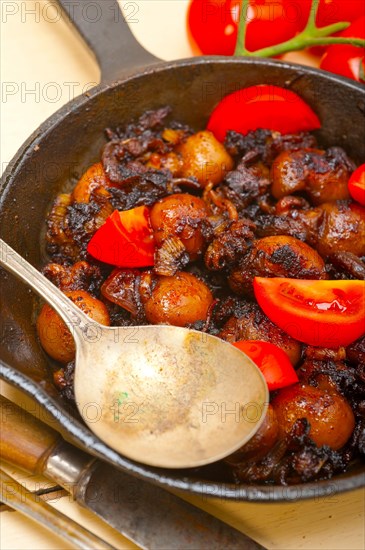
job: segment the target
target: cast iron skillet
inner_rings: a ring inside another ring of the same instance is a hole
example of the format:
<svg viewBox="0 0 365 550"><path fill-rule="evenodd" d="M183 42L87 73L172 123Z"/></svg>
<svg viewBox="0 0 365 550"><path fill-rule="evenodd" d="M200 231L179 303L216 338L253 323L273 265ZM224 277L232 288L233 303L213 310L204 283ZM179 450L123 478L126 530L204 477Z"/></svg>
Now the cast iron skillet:
<svg viewBox="0 0 365 550"><path fill-rule="evenodd" d="M171 104L174 119L184 122L197 129L203 128L212 109L222 96L236 89L262 83L276 84L294 90L314 108L323 124L319 137L323 145L342 145L356 162L363 161L365 153L365 95L363 87L349 80L303 66L262 59L240 59L216 57L205 57L162 63L142 48L135 40L120 13L115 0L99 0L99 12L88 12L88 22L83 11L87 0L58 0L67 9L73 8L73 22L95 54L101 68L103 82L86 96L79 97L61 109L38 128L17 153L3 177L0 210L1 237L38 268L43 262L41 244L45 218L51 203L70 178L75 181L87 167L99 159L104 127L121 125L139 116L146 110ZM47 418L74 444L132 474L159 484L192 492L235 500L278 501L324 496L364 486L364 466L358 466L332 480L286 487L279 486L235 485L221 481L218 473L211 468L185 471L162 470L137 464L117 454L95 437L82 423L77 415L58 397L47 372L47 359L37 341L33 319L34 297L24 285L1 271L2 324L1 377L33 397L47 414Z"/></svg>

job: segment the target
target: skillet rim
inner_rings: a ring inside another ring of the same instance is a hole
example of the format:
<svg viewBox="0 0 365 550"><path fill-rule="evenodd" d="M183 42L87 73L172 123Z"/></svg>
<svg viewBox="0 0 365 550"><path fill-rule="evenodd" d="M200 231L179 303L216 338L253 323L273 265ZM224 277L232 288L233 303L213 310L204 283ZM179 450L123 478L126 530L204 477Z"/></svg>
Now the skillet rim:
<svg viewBox="0 0 365 550"><path fill-rule="evenodd" d="M199 481L186 475L177 478L170 474L175 470L162 470L137 463L120 455L105 445L84 426L64 409L60 411L58 403L36 382L10 366L0 363L0 377L23 391L37 401L59 425L63 435L75 444L132 475L149 481L160 486L178 489L190 493L223 498L229 500L267 502L279 501L283 502L329 496L365 486L365 475L363 471L337 476L332 479L288 486L270 485L236 485L232 483L204 480ZM164 72L177 67L197 66L203 64L218 64L244 66L279 66L288 71L297 73L298 77L304 74L339 84L347 89L363 92L365 101L365 88L360 84L343 77L311 67L277 60L258 58L230 58L219 56L204 56L196 58L189 58L167 62L160 62L142 69L138 68L110 83L101 83L86 94L77 97L60 108L36 129L22 145L9 163L0 181L0 212L6 197L7 191L16 177L19 168L25 163L37 144L56 126L65 122L68 114L72 114L76 108L81 108L93 98L111 89L135 79L141 78L157 72ZM208 489L220 487L219 496Z"/></svg>
<svg viewBox="0 0 365 550"><path fill-rule="evenodd" d="M176 67L183 66L217 63L224 64L276 66L280 66L285 70L298 71L298 78L303 73L326 79L344 86L348 89L353 89L364 93L365 101L365 88L362 84L344 77L319 69L299 64L268 58L212 56L201 56L170 61L162 61L144 68L137 67L133 72L127 72L111 82L102 82L84 94L76 97L58 109L42 123L38 127L23 143L10 161L0 179L0 209L3 201L2 195L6 188L13 171L24 158L27 151L39 139L56 125L64 119L67 114L72 112L76 107L80 107L98 95L110 89L130 81L135 78L140 78L153 73L166 71Z"/></svg>
<svg viewBox="0 0 365 550"><path fill-rule="evenodd" d="M37 401L55 422L62 434L70 442L85 451L138 478L143 479L160 486L179 490L206 498L221 498L232 501L267 502L292 502L323 497L332 497L337 494L362 488L365 483L365 475L364 471L348 475L344 474L330 479L313 482L284 486L274 485L262 485L236 484L224 482L192 479L186 475L178 477L173 476L170 472L181 472L177 470L167 470L146 466L123 457L102 442L80 422L66 412L60 412L57 401L48 394L33 380L0 361L0 378L9 383ZM54 422L47 422L54 428Z"/></svg>

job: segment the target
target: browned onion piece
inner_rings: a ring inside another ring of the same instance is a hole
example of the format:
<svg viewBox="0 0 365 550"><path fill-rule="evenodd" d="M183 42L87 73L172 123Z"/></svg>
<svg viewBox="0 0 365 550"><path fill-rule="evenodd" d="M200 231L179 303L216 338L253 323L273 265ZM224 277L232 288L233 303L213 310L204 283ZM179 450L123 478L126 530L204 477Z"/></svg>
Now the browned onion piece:
<svg viewBox="0 0 365 550"><path fill-rule="evenodd" d="M101 288L101 292L103 296L112 302L129 311L132 315L136 315L138 311L138 300L136 292L136 282L139 272L136 270L132 270L114 269L110 275L103 284Z"/></svg>
<svg viewBox="0 0 365 550"><path fill-rule="evenodd" d="M157 275L172 276L179 270L183 268L189 261L189 256L183 243L178 237L172 236L164 241L156 250L155 255L155 262L154 271Z"/></svg>

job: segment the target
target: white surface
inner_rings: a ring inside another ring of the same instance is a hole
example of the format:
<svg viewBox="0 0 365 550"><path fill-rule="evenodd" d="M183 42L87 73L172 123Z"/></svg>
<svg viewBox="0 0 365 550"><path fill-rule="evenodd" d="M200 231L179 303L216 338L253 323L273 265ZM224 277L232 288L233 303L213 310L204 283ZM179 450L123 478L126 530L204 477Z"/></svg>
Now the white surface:
<svg viewBox="0 0 365 550"><path fill-rule="evenodd" d="M84 46L82 41L65 22L54 2L46 0L2 0L0 4L1 8L1 100L0 107L1 111L0 156L2 171L24 141L41 123L69 100L85 91L99 81L99 70L93 57ZM165 61L190 56L191 52L186 35L185 14L188 0L123 0L123 5L132 31L145 48Z"/></svg>

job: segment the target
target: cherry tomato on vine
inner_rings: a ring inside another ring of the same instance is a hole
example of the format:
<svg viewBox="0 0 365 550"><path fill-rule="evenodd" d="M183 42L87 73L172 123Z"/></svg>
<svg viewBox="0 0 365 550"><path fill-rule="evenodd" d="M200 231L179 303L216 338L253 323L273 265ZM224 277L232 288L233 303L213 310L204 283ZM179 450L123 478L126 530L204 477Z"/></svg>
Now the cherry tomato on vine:
<svg viewBox="0 0 365 550"><path fill-rule="evenodd" d="M251 0L248 13L248 20L246 34L246 46L248 50L252 51L284 42L303 30L307 22L312 4L312 0ZM233 55L237 38L237 29L241 5L241 0L191 0L188 12L187 22L191 37L203 54L212 55ZM365 14L365 3L361 0L320 0L316 23L321 27L341 21L352 21ZM321 49L315 47L316 51L322 53Z"/></svg>
<svg viewBox="0 0 365 550"><path fill-rule="evenodd" d="M212 55L233 55L237 38L237 29L241 6L241 0L192 0L189 7L188 16L188 28L193 39L203 54ZM248 15L248 21L246 35L246 46L248 50L252 51L283 42L291 38L304 28L307 18L304 14L308 12L306 4L307 0L303 6L298 0L251 0Z"/></svg>
<svg viewBox="0 0 365 550"><path fill-rule="evenodd" d="M211 131L219 141L224 142L227 130L234 130L243 134L255 129L262 128L278 131L284 134L308 131L320 128L321 124L316 114L298 95L291 91L277 86L264 84L241 89L224 97L213 111L208 122L207 129Z"/></svg>
<svg viewBox="0 0 365 550"><path fill-rule="evenodd" d="M296 339L310 345L331 348L337 348L341 346L347 346L365 333L365 281L353 280L304 280L284 278L263 278L255 277L254 282L254 288L255 296L260 306L269 319L291 336Z"/></svg>
<svg viewBox="0 0 365 550"><path fill-rule="evenodd" d="M364 80L363 69L365 54L365 48L346 45L335 44L328 47L320 63L320 68L358 81ZM365 15L354 21L348 28L339 34L339 36L346 37L365 38Z"/></svg>
<svg viewBox="0 0 365 550"><path fill-rule="evenodd" d="M365 15L365 3L361 0L321 0L318 11L316 22L319 27L322 27L339 22L353 22L358 18ZM309 49L314 55L322 56L326 50L326 46L318 46ZM309 14L310 6L309 4L307 8L307 17ZM336 36L340 36L340 32L333 35ZM308 3L308 0L304 1Z"/></svg>
<svg viewBox="0 0 365 550"><path fill-rule="evenodd" d="M106 221L95 233L89 243L87 249L89 254L100 261L120 267L144 267L154 265L154 256L155 244L149 218L149 209L145 206L141 206L127 211L114 211L112 215L108 217Z"/></svg>
<svg viewBox="0 0 365 550"><path fill-rule="evenodd" d="M362 164L354 171L349 180L348 185L349 191L352 198L359 203L365 206L365 164Z"/></svg>
<svg viewBox="0 0 365 550"><path fill-rule="evenodd" d="M365 15L365 3L361 0L321 0L320 3L316 20L317 25L321 27L340 22L351 22L360 17ZM309 12L311 2L309 0L309 6L308 10ZM304 0L306 1L308 4L308 0Z"/></svg>
<svg viewBox="0 0 365 550"><path fill-rule="evenodd" d="M233 345L242 351L251 358L254 363L258 366L264 376L270 391L285 387L298 382L298 377L286 353L281 349L275 345L267 342L261 341L247 340L233 343Z"/></svg>

